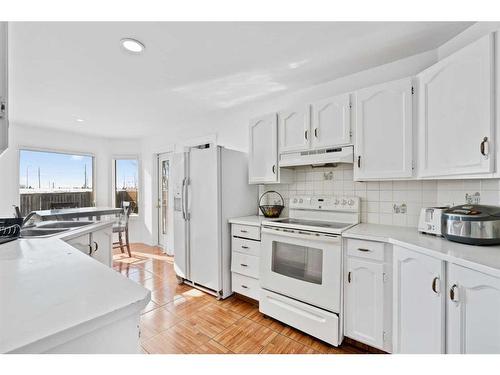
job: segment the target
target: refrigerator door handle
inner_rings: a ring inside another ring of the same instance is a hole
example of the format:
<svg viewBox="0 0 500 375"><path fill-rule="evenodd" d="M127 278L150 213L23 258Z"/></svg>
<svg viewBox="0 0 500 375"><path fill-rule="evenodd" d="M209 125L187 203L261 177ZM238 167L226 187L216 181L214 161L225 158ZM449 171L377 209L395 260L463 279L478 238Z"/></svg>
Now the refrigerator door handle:
<svg viewBox="0 0 500 375"><path fill-rule="evenodd" d="M186 220L185 203L185 193L186 179L185 177L182 181L181 201L182 209L182 215L184 220Z"/></svg>
<svg viewBox="0 0 500 375"><path fill-rule="evenodd" d="M188 191L189 179L187 176L185 180L184 191L184 207L183 209L185 213L185 220L189 222L190 218L188 207L189 202L188 201Z"/></svg>

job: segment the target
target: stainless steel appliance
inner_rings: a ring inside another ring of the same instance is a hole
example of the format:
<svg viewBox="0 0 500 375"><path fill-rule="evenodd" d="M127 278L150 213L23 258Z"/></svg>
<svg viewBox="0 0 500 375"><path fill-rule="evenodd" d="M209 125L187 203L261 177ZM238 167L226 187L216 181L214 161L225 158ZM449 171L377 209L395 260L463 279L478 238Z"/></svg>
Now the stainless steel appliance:
<svg viewBox="0 0 500 375"><path fill-rule="evenodd" d="M489 245L500 244L500 207L496 206L480 205L471 205L467 204L453 207L444 211L442 215L442 233L445 238L449 240L474 245Z"/></svg>
<svg viewBox="0 0 500 375"><path fill-rule="evenodd" d="M449 206L444 206L442 207L432 207L422 208L420 212L419 220L418 225L418 231L424 233L440 236L442 235L441 230L441 218L443 211L449 208Z"/></svg>
<svg viewBox="0 0 500 375"><path fill-rule="evenodd" d="M248 184L247 154L211 145L203 145L199 147L192 147L186 152L174 154L172 161L172 181L174 197L174 211L173 215L174 235L174 268L179 280L204 290L221 298L225 298L232 294L230 268L230 231L228 218L256 214L257 190L256 186Z"/></svg>
<svg viewBox="0 0 500 375"><path fill-rule="evenodd" d="M342 246L341 233L359 222L359 197L338 197L334 198L312 197L292 197L290 201L289 218L270 221L263 221L260 264L261 297L258 305L261 312L297 328L333 345L339 345L342 340L341 294L342 266Z"/></svg>

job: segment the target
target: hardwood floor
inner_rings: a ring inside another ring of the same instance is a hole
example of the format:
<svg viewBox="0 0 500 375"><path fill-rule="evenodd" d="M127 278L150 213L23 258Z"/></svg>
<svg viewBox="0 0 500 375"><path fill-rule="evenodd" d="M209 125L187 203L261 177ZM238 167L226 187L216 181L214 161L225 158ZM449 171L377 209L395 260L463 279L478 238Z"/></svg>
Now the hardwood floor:
<svg viewBox="0 0 500 375"><path fill-rule="evenodd" d="M141 345L143 353L156 354L228 354L232 353L289 354L364 354L368 352L350 344L344 344L337 348L325 343L260 313L257 305L236 296L218 302L214 297L183 284L178 286L173 267L173 258L163 254L159 248L140 244L131 244L132 258L118 252L114 255L113 268L121 274L151 290L152 300L143 311L141 317Z"/></svg>

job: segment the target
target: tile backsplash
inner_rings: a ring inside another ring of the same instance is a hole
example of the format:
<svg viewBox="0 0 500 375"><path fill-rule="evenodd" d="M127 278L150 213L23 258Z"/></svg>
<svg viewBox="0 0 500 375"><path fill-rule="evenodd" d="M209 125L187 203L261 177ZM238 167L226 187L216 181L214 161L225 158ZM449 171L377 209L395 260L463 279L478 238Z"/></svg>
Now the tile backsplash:
<svg viewBox="0 0 500 375"><path fill-rule="evenodd" d="M500 205L500 179L451 180L385 181L353 182L353 166L345 164L334 167L300 167L295 169L293 183L285 184L261 185L259 188L260 194L269 190L275 190L282 194L285 201L285 209L282 216L288 215L288 205L289 197L296 195L321 195L325 196L346 195L357 196L361 198L361 222L413 227L417 227L420 208L438 205L457 205L465 202Z"/></svg>

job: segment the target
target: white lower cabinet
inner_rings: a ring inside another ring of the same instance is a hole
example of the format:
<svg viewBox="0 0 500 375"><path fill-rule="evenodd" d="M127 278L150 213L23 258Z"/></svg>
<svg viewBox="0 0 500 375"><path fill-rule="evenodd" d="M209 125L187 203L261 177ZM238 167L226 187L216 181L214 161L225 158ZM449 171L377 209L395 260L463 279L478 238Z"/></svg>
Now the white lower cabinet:
<svg viewBox="0 0 500 375"><path fill-rule="evenodd" d="M259 267L259 262L261 239L260 225L232 224L231 232L232 236L231 267L232 277L231 276L232 291L255 300L260 300Z"/></svg>
<svg viewBox="0 0 500 375"><path fill-rule="evenodd" d="M393 262L394 291L393 296L394 310L393 315L394 353L417 353L436 354L445 352L445 296L441 289L444 287L444 261L394 245Z"/></svg>
<svg viewBox="0 0 500 375"><path fill-rule="evenodd" d="M392 290L390 261L385 263L383 259L390 260L389 254L384 254L385 243L357 240L348 240L347 247L346 265L344 277L344 288L345 296L344 301L345 335L355 340L388 352L392 352L392 342L391 338L392 326Z"/></svg>
<svg viewBox="0 0 500 375"><path fill-rule="evenodd" d="M87 233L80 236L68 239L64 239L66 242L82 252L90 256L100 262L108 266L111 266L112 260L112 229L111 227L94 231L96 232Z"/></svg>
<svg viewBox="0 0 500 375"><path fill-rule="evenodd" d="M447 334L446 341L447 353L473 353L477 354L500 353L500 279L460 266L448 263L447 274Z"/></svg>
<svg viewBox="0 0 500 375"><path fill-rule="evenodd" d="M346 288L345 310L346 320L346 336L365 343L374 347L383 348L383 277L383 264L357 259L351 258L347 260L348 270Z"/></svg>

